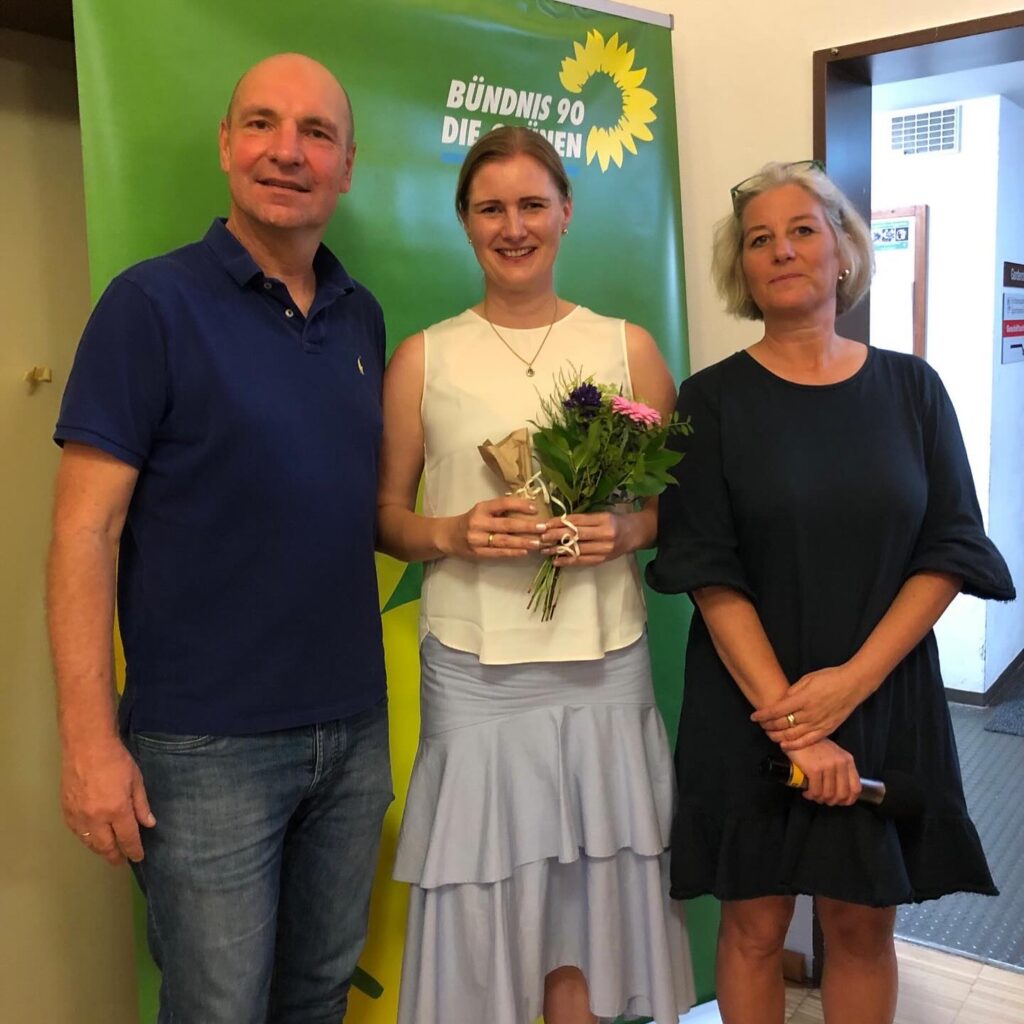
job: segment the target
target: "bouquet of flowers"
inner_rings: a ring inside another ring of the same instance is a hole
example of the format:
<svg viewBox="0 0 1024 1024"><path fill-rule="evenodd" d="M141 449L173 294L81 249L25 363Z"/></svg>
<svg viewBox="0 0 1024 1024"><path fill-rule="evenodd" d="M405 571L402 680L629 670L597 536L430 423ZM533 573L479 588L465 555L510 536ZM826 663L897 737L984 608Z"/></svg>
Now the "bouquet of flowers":
<svg viewBox="0 0 1024 1024"><path fill-rule="evenodd" d="M690 417L681 422L674 413L666 424L656 409L624 397L619 386L594 383L591 377L583 378L581 369L573 367L559 374L554 392L540 403L546 424L532 423L536 430L532 440L545 493L566 527L555 554L578 554L577 530L568 518L573 513L600 512L658 494L675 481L668 471L684 456L665 447L671 434L691 435ZM552 619L559 595L561 570L549 556L540 567L531 586L528 608L541 610L543 622Z"/></svg>

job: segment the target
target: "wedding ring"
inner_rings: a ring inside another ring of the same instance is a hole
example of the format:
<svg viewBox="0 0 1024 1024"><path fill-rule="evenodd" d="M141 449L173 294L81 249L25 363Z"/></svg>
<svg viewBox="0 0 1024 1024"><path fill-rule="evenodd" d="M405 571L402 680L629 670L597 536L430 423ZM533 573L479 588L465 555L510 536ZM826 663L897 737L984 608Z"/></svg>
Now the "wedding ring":
<svg viewBox="0 0 1024 1024"><path fill-rule="evenodd" d="M493 544L494 533L489 533L487 540L487 546L492 548Z"/></svg>
<svg viewBox="0 0 1024 1024"><path fill-rule="evenodd" d="M797 725L796 718L794 713L789 713L786 715L786 719L790 727L794 727Z"/></svg>

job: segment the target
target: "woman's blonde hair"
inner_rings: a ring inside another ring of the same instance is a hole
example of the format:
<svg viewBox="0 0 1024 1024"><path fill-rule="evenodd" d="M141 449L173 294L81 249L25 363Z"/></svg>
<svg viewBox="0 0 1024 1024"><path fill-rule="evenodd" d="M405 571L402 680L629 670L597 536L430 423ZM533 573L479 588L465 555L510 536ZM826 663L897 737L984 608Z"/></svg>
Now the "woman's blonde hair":
<svg viewBox="0 0 1024 1024"><path fill-rule="evenodd" d="M733 211L715 225L714 232L712 274L715 285L729 313L741 318L763 320L762 312L753 301L742 266L743 244L742 216L747 204L755 197L771 189L790 184L799 185L817 200L835 235L842 268L849 271L837 280L836 299L837 313L843 313L856 305L868 290L874 269L873 250L870 231L863 219L846 196L817 165L809 161L794 164L775 162L767 163L754 175L733 189Z"/></svg>

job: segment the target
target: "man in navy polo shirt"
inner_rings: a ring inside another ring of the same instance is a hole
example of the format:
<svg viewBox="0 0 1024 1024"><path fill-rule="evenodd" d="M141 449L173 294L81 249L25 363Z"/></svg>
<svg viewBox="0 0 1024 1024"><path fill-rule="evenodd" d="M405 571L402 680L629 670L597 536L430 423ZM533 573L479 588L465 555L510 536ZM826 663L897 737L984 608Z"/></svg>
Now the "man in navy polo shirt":
<svg viewBox="0 0 1024 1024"><path fill-rule="evenodd" d="M257 64L239 81L220 129L220 157L232 197L227 221L215 221L202 241L127 269L108 286L85 329L63 401L55 438L62 445L49 572L49 617L58 688L63 759L61 802L67 824L87 847L113 864L131 860L148 899L150 946L162 972L160 1021L218 1024L339 1022L364 935L381 822L391 798L384 669L373 547L385 324L378 304L320 242L341 193L349 190L355 149L349 98L328 70L303 55L281 54ZM116 716L111 641L115 583L128 674Z"/></svg>

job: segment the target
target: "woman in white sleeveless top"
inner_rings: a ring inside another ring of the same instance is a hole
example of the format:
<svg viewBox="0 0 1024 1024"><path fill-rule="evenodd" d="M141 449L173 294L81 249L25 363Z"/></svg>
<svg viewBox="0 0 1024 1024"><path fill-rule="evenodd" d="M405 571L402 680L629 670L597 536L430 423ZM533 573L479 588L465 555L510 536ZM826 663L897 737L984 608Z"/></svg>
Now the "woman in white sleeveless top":
<svg viewBox="0 0 1024 1024"><path fill-rule="evenodd" d="M623 1015L674 1024L694 1001L689 949L680 906L667 900L667 849L674 799L671 754L653 694L644 627L644 606L633 551L654 545L656 524L654 503L628 514L579 515L579 556L559 557L564 582L555 617L548 623L526 608L531 578L562 532L558 521L537 525L530 501L505 495L476 448L540 417L539 399L570 364L668 413L674 403L674 385L651 336L638 326L601 316L555 295L554 262L573 213L569 183L558 155L541 135L523 128L500 128L483 137L468 153L457 185L456 210L485 276L481 303L404 341L394 355L385 378L379 533L381 549L403 560L427 563L421 603L421 740L410 784L394 876L412 884L399 1013L400 1024L530 1024L543 1012L547 1024L582 1024ZM423 514L414 512L420 476L424 477Z"/></svg>

